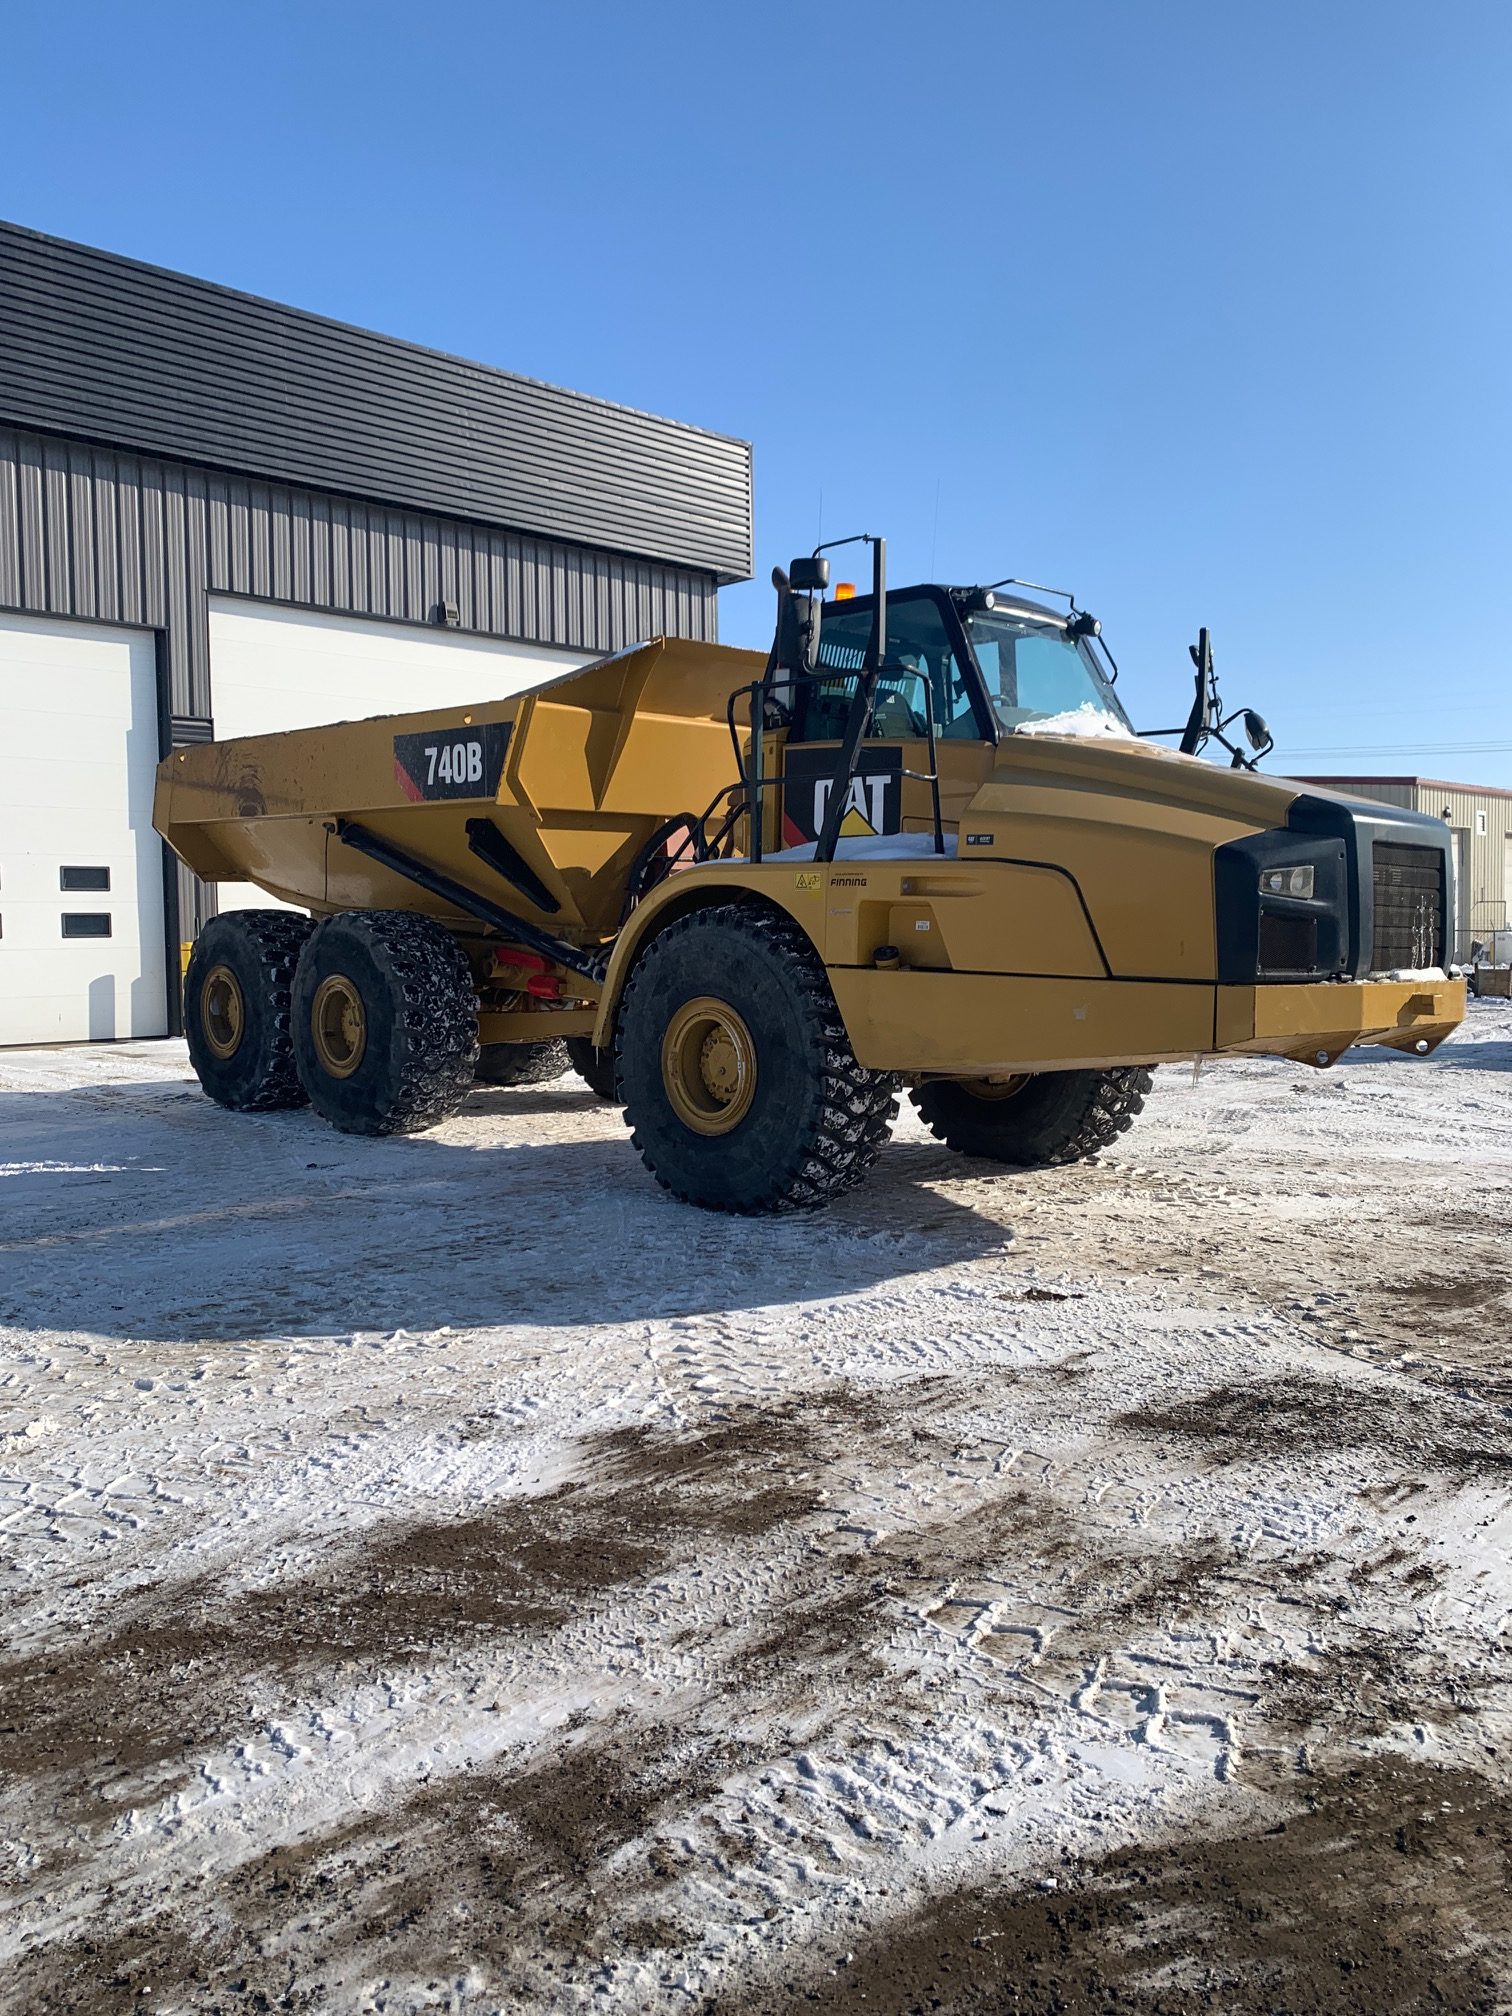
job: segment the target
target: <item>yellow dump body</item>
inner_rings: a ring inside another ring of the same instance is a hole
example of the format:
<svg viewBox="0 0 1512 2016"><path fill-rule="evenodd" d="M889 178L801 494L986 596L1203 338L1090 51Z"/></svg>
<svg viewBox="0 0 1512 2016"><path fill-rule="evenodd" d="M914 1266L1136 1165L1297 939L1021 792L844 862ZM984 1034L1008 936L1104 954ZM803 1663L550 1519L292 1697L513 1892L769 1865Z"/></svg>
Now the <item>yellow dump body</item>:
<svg viewBox="0 0 1512 2016"><path fill-rule="evenodd" d="M251 881L283 900L322 914L349 909L418 909L460 921L464 914L340 842L335 822L350 819L463 883L476 886L565 936L592 941L618 924L629 865L654 828L681 810L700 814L738 772L725 712L729 694L759 676L764 660L756 653L678 640L656 640L509 699L194 746L174 753L160 766L153 823L188 866L205 879ZM530 904L491 875L468 849L467 821L486 814L560 906L554 913Z"/></svg>

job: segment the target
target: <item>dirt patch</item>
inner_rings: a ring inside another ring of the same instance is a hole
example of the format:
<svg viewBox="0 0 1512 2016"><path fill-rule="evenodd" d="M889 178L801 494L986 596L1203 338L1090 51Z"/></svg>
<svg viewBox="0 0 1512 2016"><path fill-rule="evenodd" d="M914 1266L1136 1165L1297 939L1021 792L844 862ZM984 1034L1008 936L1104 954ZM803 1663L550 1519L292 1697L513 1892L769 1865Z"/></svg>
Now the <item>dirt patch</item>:
<svg viewBox="0 0 1512 2016"><path fill-rule="evenodd" d="M480 1515L388 1529L308 1575L234 1593L212 1578L139 1594L126 1623L43 1655L0 1665L0 1776L19 1779L61 1775L64 1808L74 1820L109 1819L121 1800L163 1796L183 1781L188 1762L260 1720L259 1695L343 1664L359 1679L502 1635L541 1634L580 1619L595 1599L649 1577L708 1535L747 1543L820 1509L820 1474L844 1435L875 1419L873 1402L842 1389L774 1410L743 1409L697 1434L670 1437L640 1426L617 1431L588 1443L582 1464L591 1479L539 1496L502 1501Z"/></svg>
<svg viewBox="0 0 1512 2016"><path fill-rule="evenodd" d="M1317 1645L1305 1660L1267 1662L1263 1668L1266 1737L1295 1741L1304 1764L1313 1754L1374 1740L1388 1740L1428 1724L1441 1733L1452 1731L1456 1722L1478 1723L1497 1688L1492 1672L1447 1671L1442 1657L1426 1649L1409 1648L1386 1634L1334 1625L1325 1644ZM1486 1745L1487 1758L1495 1758L1495 1745Z"/></svg>
<svg viewBox="0 0 1512 2016"><path fill-rule="evenodd" d="M1512 1809L1507 1795L1476 1776L1385 1759L1313 1782L1302 1810L1251 1835L1123 1851L1096 1862L1066 1863L1049 1888L976 1888L933 1901L856 1952L766 1995L742 1988L715 2003L721 2016L777 2016L821 2006L831 2016L1019 2011L1028 2016L1412 2016L1427 2010L1489 2016L1503 2009L1512 1945Z"/></svg>
<svg viewBox="0 0 1512 2016"><path fill-rule="evenodd" d="M959 1517L909 1533L892 1534L868 1557L873 1574L887 1578L885 1586L913 1598L934 1586L969 1588L973 1578L1006 1579L1066 1608L1087 1631L1099 1633L1166 1624L1204 1608L1222 1581L1254 1572L1242 1553L1216 1542L1177 1543L1158 1555L1113 1546L1107 1529L1082 1523L1052 1497L1021 1487Z"/></svg>
<svg viewBox="0 0 1512 2016"><path fill-rule="evenodd" d="M822 1501L814 1467L823 1461L824 1409L793 1405L772 1410L742 1409L731 1418L686 1436L670 1437L640 1426L614 1431L595 1440L591 1461L595 1470L621 1493L637 1495L658 1506L665 1521L677 1529L700 1528L741 1540L818 1511Z"/></svg>
<svg viewBox="0 0 1512 2016"><path fill-rule="evenodd" d="M278 1847L215 1884L197 1883L162 1914L21 1958L7 1980L28 2016L122 2016L169 2001L208 2016L234 2010L295 2012L367 2003L362 1991L375 1982L434 1984L468 1975L487 1984L480 2007L534 2007L553 1974L590 1979L620 1942L616 1912L660 1871L654 1831L664 1818L695 1806L747 1761L745 1749L727 1736L623 1724L570 1747L516 1777L490 1770L461 1774L331 1833ZM631 1905L630 1944L659 1945L658 1927Z"/></svg>
<svg viewBox="0 0 1512 2016"><path fill-rule="evenodd" d="M654 1571L666 1557L668 1536L624 1499L597 1500L580 1486L568 1486L545 1496L507 1501L476 1518L410 1526L354 1551L318 1575L230 1593L214 1581L199 1581L139 1600L136 1618L103 1636L0 1667L0 1775L17 1778L62 1772L87 1780L94 1798L109 1803L129 1778L132 1797L141 1796L140 1774L204 1751L246 1726L255 1713L254 1688L265 1679L285 1680L348 1660L369 1671L426 1657L440 1643L454 1644L500 1633L537 1633L563 1625L604 1592Z"/></svg>
<svg viewBox="0 0 1512 2016"><path fill-rule="evenodd" d="M1130 1410L1115 1417L1115 1426L1143 1435L1162 1436L1201 1445L1225 1462L1272 1453L1317 1458L1331 1449L1368 1447L1389 1453L1407 1468L1439 1471L1455 1477L1485 1477L1504 1483L1512 1476L1512 1419L1477 1402L1415 1396L1358 1382L1294 1375L1240 1387L1224 1387L1166 1407Z"/></svg>
<svg viewBox="0 0 1512 2016"><path fill-rule="evenodd" d="M885 1585L875 1579L869 1563L856 1563L856 1586L788 1603L777 1614L772 1624L732 1662L731 1677L748 1690L762 1692L777 1687L790 1692L798 1676L817 1697L842 1677L850 1683L865 1679L879 1679L886 1670L876 1653L876 1634L885 1603Z"/></svg>
<svg viewBox="0 0 1512 2016"><path fill-rule="evenodd" d="M1450 1277L1425 1275L1407 1281L1384 1284L1383 1292L1421 1307L1436 1310L1466 1310L1479 1308L1512 1292L1512 1283L1501 1275Z"/></svg>
<svg viewBox="0 0 1512 2016"><path fill-rule="evenodd" d="M626 1899L659 1874L656 1831L662 1820L695 1807L747 1759L739 1742L697 1730L651 1728L625 1723L514 1776L479 1773L421 1793L378 1823L372 1844L356 1853L362 1876L359 1908L347 1911L326 1895L334 1864L353 1864L353 1845L345 1841L307 1864L281 1897L262 1884L257 1870L239 1887L235 1907L252 1933L289 1910L318 1913L300 1940L304 1983L313 1988L320 1979L444 1979L477 1968L505 2007L529 2007L540 1995L541 1974L561 1969L590 1978L618 1943L617 1919Z"/></svg>

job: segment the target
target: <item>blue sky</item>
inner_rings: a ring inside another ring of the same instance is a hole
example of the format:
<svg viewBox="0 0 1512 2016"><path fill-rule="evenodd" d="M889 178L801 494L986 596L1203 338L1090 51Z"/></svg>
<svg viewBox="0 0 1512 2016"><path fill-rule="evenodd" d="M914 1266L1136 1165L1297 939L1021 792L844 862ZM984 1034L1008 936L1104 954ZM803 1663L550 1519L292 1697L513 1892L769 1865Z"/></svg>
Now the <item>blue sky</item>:
<svg viewBox="0 0 1512 2016"><path fill-rule="evenodd" d="M1384 0L1121 0L900 6L518 5L77 5L23 0L7 14L0 215L753 440L759 581L722 598L728 640L767 642L767 569L825 532L886 531L893 581L1023 576L1073 588L1103 619L1137 723L1179 720L1187 700L1186 642L1209 624L1228 701L1259 705L1279 732L1274 768L1422 773L1512 786L1512 115L1512 4L1459 0L1432 9Z"/></svg>

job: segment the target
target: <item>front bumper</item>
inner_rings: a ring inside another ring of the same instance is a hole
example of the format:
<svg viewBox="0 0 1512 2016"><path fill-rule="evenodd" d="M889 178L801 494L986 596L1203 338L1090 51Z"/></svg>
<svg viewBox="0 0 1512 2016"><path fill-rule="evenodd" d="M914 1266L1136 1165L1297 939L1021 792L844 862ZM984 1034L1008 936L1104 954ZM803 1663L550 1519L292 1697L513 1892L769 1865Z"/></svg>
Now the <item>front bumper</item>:
<svg viewBox="0 0 1512 2016"><path fill-rule="evenodd" d="M1330 1063L1352 1044L1367 1043L1428 1055L1458 1027L1466 1011L1466 986L1464 980L1367 982L1218 988L1214 1046L1218 1052L1276 1054L1311 1063Z"/></svg>

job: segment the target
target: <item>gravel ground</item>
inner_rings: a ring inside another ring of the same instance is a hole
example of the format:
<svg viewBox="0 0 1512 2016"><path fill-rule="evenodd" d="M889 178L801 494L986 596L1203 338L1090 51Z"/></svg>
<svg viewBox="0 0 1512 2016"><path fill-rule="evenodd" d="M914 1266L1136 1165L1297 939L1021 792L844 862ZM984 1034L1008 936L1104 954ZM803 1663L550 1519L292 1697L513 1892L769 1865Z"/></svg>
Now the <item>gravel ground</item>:
<svg viewBox="0 0 1512 2016"><path fill-rule="evenodd" d="M820 1217L761 1224L686 1211L645 1178L619 1120L577 1082L477 1094L457 1119L413 1141L353 1141L299 1113L231 1117L202 1099L174 1043L0 1054L0 2004L7 2012L644 2010L1414 2012L1512 2010L1512 1010L1476 1002L1462 1034L1426 1063L1365 1050L1326 1074L1267 1062L1164 1072L1137 1127L1098 1165L1013 1176L949 1155L906 1118L867 1190Z"/></svg>

